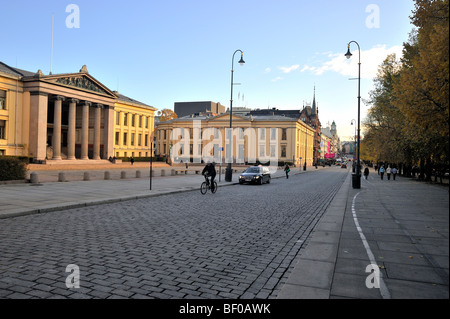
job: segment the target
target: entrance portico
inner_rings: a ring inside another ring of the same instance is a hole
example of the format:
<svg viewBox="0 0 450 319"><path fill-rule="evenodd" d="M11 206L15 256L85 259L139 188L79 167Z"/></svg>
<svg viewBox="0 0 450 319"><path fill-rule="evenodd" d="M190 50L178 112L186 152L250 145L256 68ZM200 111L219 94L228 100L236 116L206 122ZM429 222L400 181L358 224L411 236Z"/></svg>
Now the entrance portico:
<svg viewBox="0 0 450 319"><path fill-rule="evenodd" d="M24 92L29 92L30 104L30 129L29 150L30 154L36 161L91 160L107 159L113 155L114 106L116 95L90 75L84 66L78 73L51 75L46 76L39 72L32 76L24 77Z"/></svg>

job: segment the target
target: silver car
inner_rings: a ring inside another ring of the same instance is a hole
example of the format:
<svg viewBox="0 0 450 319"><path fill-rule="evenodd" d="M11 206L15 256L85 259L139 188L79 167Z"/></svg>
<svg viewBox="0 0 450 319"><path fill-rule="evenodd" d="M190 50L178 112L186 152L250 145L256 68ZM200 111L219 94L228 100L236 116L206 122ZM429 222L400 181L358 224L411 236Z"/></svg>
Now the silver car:
<svg viewBox="0 0 450 319"><path fill-rule="evenodd" d="M239 179L239 184L250 183L258 184L262 185L264 183L270 183L271 179L271 175L268 167L260 166L254 166L247 168L244 172L240 174Z"/></svg>

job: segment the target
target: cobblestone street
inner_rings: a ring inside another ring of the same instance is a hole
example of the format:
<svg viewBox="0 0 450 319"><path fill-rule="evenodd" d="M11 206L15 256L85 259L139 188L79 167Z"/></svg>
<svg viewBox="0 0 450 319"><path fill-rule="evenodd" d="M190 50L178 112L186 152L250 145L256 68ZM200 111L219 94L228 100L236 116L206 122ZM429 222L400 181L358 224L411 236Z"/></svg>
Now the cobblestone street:
<svg viewBox="0 0 450 319"><path fill-rule="evenodd" d="M299 251L306 246L308 237L347 176L348 171L332 169L275 179L269 185L237 185L219 188L216 194L201 195L199 191L194 191L149 198L0 220L0 298L160 298L164 299L177 298L255 298L268 299L275 298L293 266ZM80 288L66 288L66 278L71 274L65 270L68 265L79 266Z"/></svg>

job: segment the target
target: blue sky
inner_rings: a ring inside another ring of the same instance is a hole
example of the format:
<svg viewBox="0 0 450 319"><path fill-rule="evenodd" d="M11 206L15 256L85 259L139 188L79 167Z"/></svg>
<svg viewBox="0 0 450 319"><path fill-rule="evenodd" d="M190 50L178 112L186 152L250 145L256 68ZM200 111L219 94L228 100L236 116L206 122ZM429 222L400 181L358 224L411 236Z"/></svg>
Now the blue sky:
<svg viewBox="0 0 450 319"><path fill-rule="evenodd" d="M350 125L352 119L357 119L357 81L348 79L358 77L358 47L352 43L351 50L354 55L351 60L346 60L347 43L353 40L358 42L361 48L361 68L362 72L361 93L363 99L367 99L379 64L392 52L399 54L412 29L409 17L414 7L413 0L341 0L320 0L314 1L292 0L255 0L227 1L173 0L157 1L149 0L110 1L59 0L47 1L17 0L3 3L0 13L0 61L30 71L42 70L47 75L50 71L52 15L54 14L54 42L52 70L54 74L78 72L82 65L87 65L90 74L111 89L160 109L166 108L173 109L174 102L191 101L210 101L219 102L228 107L230 103L231 64L233 53L239 49L244 51L245 66L239 66L237 53L234 64L234 81L241 84L234 87L234 106L257 108L299 109L312 101L315 86L320 118L323 127L335 120L341 140L350 140L354 134L354 126ZM69 4L75 4L79 9L79 28L69 28L66 19L73 23L73 11L65 12ZM367 107L363 102L361 106L362 120L366 113Z"/></svg>

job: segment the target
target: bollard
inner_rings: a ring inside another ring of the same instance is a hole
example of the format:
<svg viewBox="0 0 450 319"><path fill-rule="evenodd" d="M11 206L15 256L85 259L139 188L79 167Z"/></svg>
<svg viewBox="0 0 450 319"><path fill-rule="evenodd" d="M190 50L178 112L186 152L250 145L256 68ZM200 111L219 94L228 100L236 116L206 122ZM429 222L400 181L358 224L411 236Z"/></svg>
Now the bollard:
<svg viewBox="0 0 450 319"><path fill-rule="evenodd" d="M84 172L83 180L85 181L89 181L90 179L90 173L88 172Z"/></svg>
<svg viewBox="0 0 450 319"><path fill-rule="evenodd" d="M136 173L136 178L141 178L141 171L137 170Z"/></svg>
<svg viewBox="0 0 450 319"><path fill-rule="evenodd" d="M105 171L104 174L104 179L106 180L110 180L111 176L110 178L110 172L109 171Z"/></svg>
<svg viewBox="0 0 450 319"><path fill-rule="evenodd" d="M66 182L65 173L63 172L59 172L58 177L58 182Z"/></svg>
<svg viewBox="0 0 450 319"><path fill-rule="evenodd" d="M123 171L121 173L121 179L126 179L126 173L127 172Z"/></svg>
<svg viewBox="0 0 450 319"><path fill-rule="evenodd" d="M171 176L175 176L176 174L176 173L175 169L172 169L171 172Z"/></svg>
<svg viewBox="0 0 450 319"><path fill-rule="evenodd" d="M30 176L30 183L35 184L39 184L38 174L36 173L31 173Z"/></svg>
<svg viewBox="0 0 450 319"><path fill-rule="evenodd" d="M161 171L161 176L165 176L165 171L163 168Z"/></svg>

